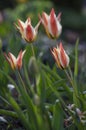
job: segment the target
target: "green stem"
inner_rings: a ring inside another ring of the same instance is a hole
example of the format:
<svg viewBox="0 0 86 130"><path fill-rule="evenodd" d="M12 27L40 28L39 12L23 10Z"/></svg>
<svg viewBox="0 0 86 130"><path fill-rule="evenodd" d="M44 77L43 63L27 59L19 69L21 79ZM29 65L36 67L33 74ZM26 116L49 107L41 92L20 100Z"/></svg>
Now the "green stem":
<svg viewBox="0 0 86 130"><path fill-rule="evenodd" d="M73 79L73 76L70 66L68 68L70 76L71 76L71 79L73 83L74 89L75 92L77 97L78 97L78 92L77 89L78 91L77 86L76 79L75 75Z"/></svg>
<svg viewBox="0 0 86 130"><path fill-rule="evenodd" d="M73 88L74 88L74 84L73 81L70 76L66 69L64 71L67 76L67 77Z"/></svg>
<svg viewBox="0 0 86 130"><path fill-rule="evenodd" d="M25 91L26 91L26 87L23 80L21 76L20 71L17 71L18 73L19 78Z"/></svg>
<svg viewBox="0 0 86 130"><path fill-rule="evenodd" d="M73 75L71 70L69 66L68 68L69 74L66 69L65 72L72 86L74 91L73 94L73 99L76 106L79 107L78 92L77 89L77 85L75 77L73 79Z"/></svg>
<svg viewBox="0 0 86 130"><path fill-rule="evenodd" d="M68 66L68 70L72 80L73 82L73 76L70 66Z"/></svg>
<svg viewBox="0 0 86 130"><path fill-rule="evenodd" d="M33 87L31 85L29 77L27 71L25 64L24 65L24 72L25 76L28 86L28 88L33 96L35 95L35 93Z"/></svg>
<svg viewBox="0 0 86 130"><path fill-rule="evenodd" d="M31 47L33 56L35 57L35 54L33 44L31 42Z"/></svg>

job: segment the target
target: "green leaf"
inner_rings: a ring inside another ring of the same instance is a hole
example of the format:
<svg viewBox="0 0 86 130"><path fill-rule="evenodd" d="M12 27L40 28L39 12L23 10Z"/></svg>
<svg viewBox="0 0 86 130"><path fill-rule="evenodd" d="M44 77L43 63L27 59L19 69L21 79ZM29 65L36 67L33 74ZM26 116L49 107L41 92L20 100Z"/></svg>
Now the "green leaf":
<svg viewBox="0 0 86 130"><path fill-rule="evenodd" d="M75 49L75 63L74 72L74 76L77 77L78 73L78 49L79 39L77 39Z"/></svg>
<svg viewBox="0 0 86 130"><path fill-rule="evenodd" d="M37 90L38 95L40 96L41 104L42 110L44 108L44 104L46 96L46 85L47 87L45 75L44 71L40 68L40 80Z"/></svg>
<svg viewBox="0 0 86 130"><path fill-rule="evenodd" d="M26 48L26 52L24 58L26 66L27 66L30 58L31 57L33 56L33 51L34 51L36 57L37 53L37 48L33 45L33 48L34 50L32 50L32 45L31 44L34 44L32 43L30 44L27 44Z"/></svg>
<svg viewBox="0 0 86 130"><path fill-rule="evenodd" d="M53 113L53 117L52 122L53 130L64 130L64 124L63 119L64 121L63 117L63 113L62 106L60 104L59 100L56 100L56 102L54 106Z"/></svg>
<svg viewBox="0 0 86 130"><path fill-rule="evenodd" d="M46 66L43 64L41 64L42 68L46 71L44 72L47 72L47 75L49 73L53 78L61 80L62 78L57 74L59 73L57 73L50 68L48 67L50 66Z"/></svg>
<svg viewBox="0 0 86 130"><path fill-rule="evenodd" d="M0 109L0 115L9 116L16 118L18 118L18 116L16 112L8 110Z"/></svg>
<svg viewBox="0 0 86 130"><path fill-rule="evenodd" d="M6 95L9 102L13 108L16 112L19 118L26 129L27 130L31 129L30 128L29 123L27 120L20 107L17 103L8 92Z"/></svg>

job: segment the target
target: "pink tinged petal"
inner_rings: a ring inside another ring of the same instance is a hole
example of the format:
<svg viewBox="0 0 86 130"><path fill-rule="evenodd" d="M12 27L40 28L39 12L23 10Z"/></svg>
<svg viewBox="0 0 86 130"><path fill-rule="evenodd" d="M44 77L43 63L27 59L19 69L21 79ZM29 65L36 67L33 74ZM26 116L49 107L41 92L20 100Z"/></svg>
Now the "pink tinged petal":
<svg viewBox="0 0 86 130"><path fill-rule="evenodd" d="M33 41L34 35L34 30L32 26L30 25L28 25L26 29L26 40L29 41Z"/></svg>
<svg viewBox="0 0 86 130"><path fill-rule="evenodd" d="M22 65L22 60L24 55L26 51L26 50L22 52L22 50L21 50L17 58L17 68L20 69L21 69Z"/></svg>
<svg viewBox="0 0 86 130"><path fill-rule="evenodd" d="M20 20L18 20L18 24L19 26L20 32L24 32L24 28L25 24Z"/></svg>
<svg viewBox="0 0 86 130"><path fill-rule="evenodd" d="M60 49L60 61L63 68L67 67L69 63L69 59L62 45L62 44L61 42L59 47Z"/></svg>
<svg viewBox="0 0 86 130"><path fill-rule="evenodd" d="M55 48L54 52L55 50L56 59L57 57L56 62L59 68L62 68L59 57L59 48Z"/></svg>
<svg viewBox="0 0 86 130"><path fill-rule="evenodd" d="M57 65L58 65L59 68L61 68L60 62L59 59L59 50L57 48L53 48L53 50L51 50L51 52L55 60Z"/></svg>
<svg viewBox="0 0 86 130"><path fill-rule="evenodd" d="M49 17L44 11L42 14L42 18L39 13L39 18L44 27L46 32L49 38L50 37L51 38L49 30L49 26L48 28L49 24Z"/></svg>
<svg viewBox="0 0 86 130"><path fill-rule="evenodd" d="M48 25L48 20L49 16L44 12L42 14L42 22L45 27Z"/></svg>
<svg viewBox="0 0 86 130"><path fill-rule="evenodd" d="M50 25L53 36L55 36L56 37L58 32L57 23L57 19L53 8L50 13Z"/></svg>
<svg viewBox="0 0 86 130"><path fill-rule="evenodd" d="M13 54L9 52L8 55L8 56L10 60L10 64L13 70L14 69L16 68L16 58Z"/></svg>

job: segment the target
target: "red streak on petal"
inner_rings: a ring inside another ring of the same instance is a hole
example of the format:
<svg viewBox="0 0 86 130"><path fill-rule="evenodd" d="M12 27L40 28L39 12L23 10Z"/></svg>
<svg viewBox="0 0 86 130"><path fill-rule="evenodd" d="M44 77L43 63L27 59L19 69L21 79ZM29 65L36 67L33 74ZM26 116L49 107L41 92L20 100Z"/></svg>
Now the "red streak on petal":
<svg viewBox="0 0 86 130"><path fill-rule="evenodd" d="M18 56L17 61L17 65L18 69L20 69L22 65L22 50L21 50Z"/></svg>
<svg viewBox="0 0 86 130"><path fill-rule="evenodd" d="M52 33L55 37L56 36L58 31L57 24L57 22L55 12L53 8L50 13L50 22Z"/></svg>
<svg viewBox="0 0 86 130"><path fill-rule="evenodd" d="M61 42L59 48L60 46L60 57L63 64L63 67L66 67L67 63L67 60L64 49L62 45L62 44Z"/></svg>
<svg viewBox="0 0 86 130"><path fill-rule="evenodd" d="M31 26L32 25L28 25L26 29L26 38L28 41L32 41L34 36L33 37L33 32Z"/></svg>
<svg viewBox="0 0 86 130"><path fill-rule="evenodd" d="M47 26L48 24L48 20L46 16L47 14L46 15L44 11L42 14L42 18L44 22L44 25Z"/></svg>

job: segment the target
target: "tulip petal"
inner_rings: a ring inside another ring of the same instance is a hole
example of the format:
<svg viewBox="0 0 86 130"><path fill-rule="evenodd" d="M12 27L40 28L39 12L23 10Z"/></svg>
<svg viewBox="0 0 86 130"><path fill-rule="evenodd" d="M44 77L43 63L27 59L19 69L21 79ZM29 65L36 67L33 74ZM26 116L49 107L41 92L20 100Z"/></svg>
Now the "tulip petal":
<svg viewBox="0 0 86 130"><path fill-rule="evenodd" d="M18 20L18 23L21 34L24 30L24 28L25 24L20 20Z"/></svg>
<svg viewBox="0 0 86 130"><path fill-rule="evenodd" d="M10 60L6 53L4 53L4 55L9 64L10 64Z"/></svg>
<svg viewBox="0 0 86 130"><path fill-rule="evenodd" d="M28 41L32 41L34 36L34 30L32 26L30 25L28 25L26 29L26 40Z"/></svg>
<svg viewBox="0 0 86 130"><path fill-rule="evenodd" d="M35 31L37 34L38 31L39 25L40 27L41 19L35 27Z"/></svg>
<svg viewBox="0 0 86 130"><path fill-rule="evenodd" d="M58 67L62 69L62 68L59 57L60 53L59 55L60 51L59 53L59 48L54 48L54 50L56 58L56 62L58 66Z"/></svg>
<svg viewBox="0 0 86 130"><path fill-rule="evenodd" d="M57 24L57 20L54 9L52 9L50 13L50 23L51 31L53 36L57 36L58 31Z"/></svg>
<svg viewBox="0 0 86 130"><path fill-rule="evenodd" d="M59 68L61 68L60 62L59 59L59 52L57 48L53 48L53 50L51 50L51 52L55 60L57 65L58 65Z"/></svg>
<svg viewBox="0 0 86 130"><path fill-rule="evenodd" d="M48 25L48 20L49 16L44 12L42 14L42 22L45 27Z"/></svg>
<svg viewBox="0 0 86 130"><path fill-rule="evenodd" d="M29 16L25 23L26 27L29 23L31 26L31 20Z"/></svg>
<svg viewBox="0 0 86 130"><path fill-rule="evenodd" d="M61 42L59 47L60 49L60 60L61 64L63 67L64 69L67 65L67 55L62 45L62 44Z"/></svg>
<svg viewBox="0 0 86 130"><path fill-rule="evenodd" d="M13 54L9 52L8 55L10 60L10 64L12 68L12 69L16 68L16 58Z"/></svg>
<svg viewBox="0 0 86 130"><path fill-rule="evenodd" d="M18 57L17 58L17 68L20 69L22 65L22 60L24 55L26 51L25 49L22 53L22 49L19 53Z"/></svg>

